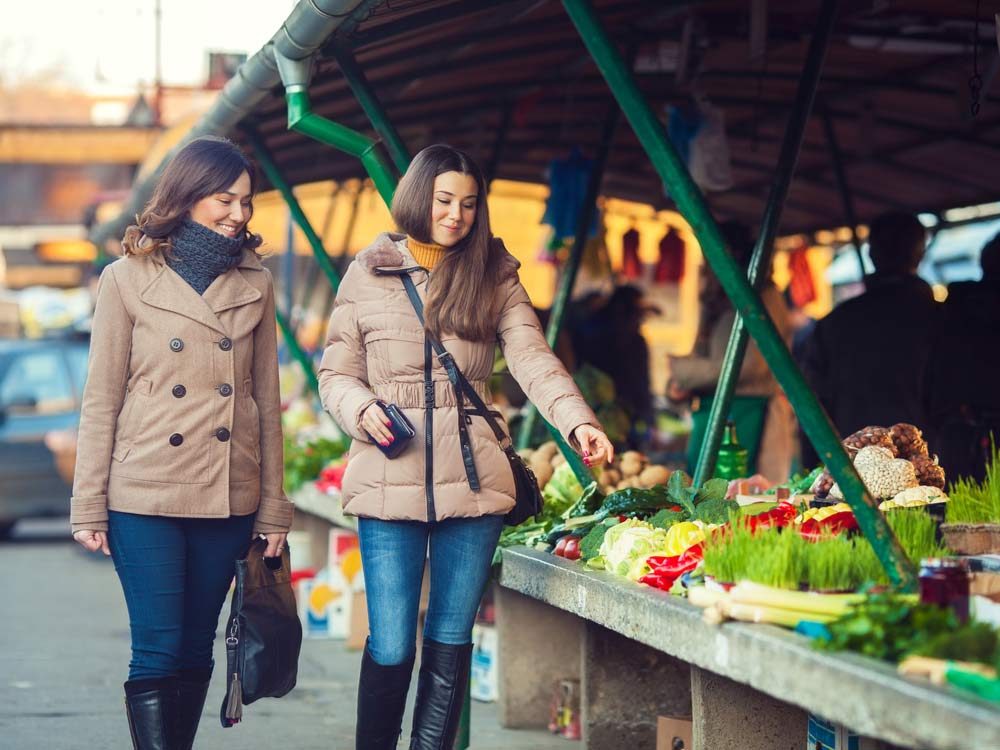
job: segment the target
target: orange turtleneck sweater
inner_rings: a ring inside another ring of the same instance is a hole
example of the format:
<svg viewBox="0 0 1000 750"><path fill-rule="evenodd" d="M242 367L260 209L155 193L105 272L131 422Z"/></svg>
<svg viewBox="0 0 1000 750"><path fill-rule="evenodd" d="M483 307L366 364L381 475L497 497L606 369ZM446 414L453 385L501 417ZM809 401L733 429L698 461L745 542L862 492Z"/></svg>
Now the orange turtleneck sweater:
<svg viewBox="0 0 1000 750"><path fill-rule="evenodd" d="M406 242L408 248L419 265L433 272L435 267L445 255L447 248L433 243L426 243L420 242L413 238L408 236Z"/></svg>

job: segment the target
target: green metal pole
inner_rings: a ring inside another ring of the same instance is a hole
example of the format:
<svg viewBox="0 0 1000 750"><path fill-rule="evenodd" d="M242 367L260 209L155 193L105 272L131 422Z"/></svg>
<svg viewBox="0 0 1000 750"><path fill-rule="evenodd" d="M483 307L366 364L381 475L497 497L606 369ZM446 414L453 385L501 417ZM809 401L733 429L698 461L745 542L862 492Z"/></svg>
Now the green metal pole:
<svg viewBox="0 0 1000 750"><path fill-rule="evenodd" d="M397 181L389 165L377 148L374 140L319 115L312 113L308 94L304 88L289 86L286 90L286 99L288 115L288 127L326 144L359 158L381 196L387 205L391 204Z"/></svg>
<svg viewBox="0 0 1000 750"><path fill-rule="evenodd" d="M375 93L372 87L358 64L351 48L343 40L335 40L333 51L339 66L351 89L376 131L380 136L400 174L404 173L410 164L410 154Z"/></svg>
<svg viewBox="0 0 1000 750"><path fill-rule="evenodd" d="M307 381L313 393L319 396L319 384L318 379L313 369L312 364L308 356L298 343L293 332L289 322L281 312L276 309L275 315L278 323L290 352L295 360L297 361L305 373Z"/></svg>
<svg viewBox="0 0 1000 750"><path fill-rule="evenodd" d="M724 240L702 196L666 135L664 129L643 98L617 50L606 35L588 0L563 0L563 4L587 48L622 108L636 135L681 212L690 224L710 265L791 402L807 435L839 484L862 529L892 582L905 590L915 590L917 583L916 569L906 556L851 463L829 419L798 368L756 293L726 250Z"/></svg>
<svg viewBox="0 0 1000 750"><path fill-rule="evenodd" d="M794 106L788 121L759 236L751 258L748 276L751 285L758 292L767 279L773 256L774 241L780 221L783 205L791 183L800 149L813 104L829 42L835 22L838 0L824 0L807 55ZM748 343L748 335L741 317L737 316L734 321L709 415L707 428L694 475L695 486L700 486L713 475L725 422L730 409Z"/></svg>
<svg viewBox="0 0 1000 750"><path fill-rule="evenodd" d="M271 184L279 191L286 203L293 219L306 236L316 260L334 290L339 286L340 277L327 254L320 237L316 233L301 207L292 189L278 169L261 138L253 129L245 128L244 133L251 144L258 162Z"/></svg>
<svg viewBox="0 0 1000 750"><path fill-rule="evenodd" d="M858 224L850 189L843 163L843 156L836 134L833 122L828 110L823 105L821 112L824 130L830 151L833 168L843 206L844 216L850 227L854 249L859 265L861 282L864 283L866 274L861 245L857 232Z"/></svg>
<svg viewBox="0 0 1000 750"><path fill-rule="evenodd" d="M572 246L561 276L559 287L551 308L546 335L549 346L554 349L557 343L565 316L566 308L576 282L590 228L596 213L596 205L608 156L622 110L613 103L607 114L602 131L599 150L592 166ZM594 481L593 475L576 452L568 446L554 427L546 422L547 428L556 441L581 484L585 487ZM538 416L537 408L531 404L521 426L518 438L518 449L529 448L531 435Z"/></svg>

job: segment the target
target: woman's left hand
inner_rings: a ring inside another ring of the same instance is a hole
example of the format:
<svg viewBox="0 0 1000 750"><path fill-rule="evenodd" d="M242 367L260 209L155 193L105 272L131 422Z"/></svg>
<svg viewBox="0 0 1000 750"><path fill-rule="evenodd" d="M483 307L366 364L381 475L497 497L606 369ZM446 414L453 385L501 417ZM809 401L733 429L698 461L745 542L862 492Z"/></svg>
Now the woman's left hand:
<svg viewBox="0 0 1000 750"><path fill-rule="evenodd" d="M596 466L612 462L614 457L614 448L611 442L602 431L590 425L584 424L576 428L573 433L573 437L577 442L585 462L589 466Z"/></svg>
<svg viewBox="0 0 1000 750"><path fill-rule="evenodd" d="M263 557L280 557L285 548L287 533L268 533L263 535L267 541L267 546Z"/></svg>

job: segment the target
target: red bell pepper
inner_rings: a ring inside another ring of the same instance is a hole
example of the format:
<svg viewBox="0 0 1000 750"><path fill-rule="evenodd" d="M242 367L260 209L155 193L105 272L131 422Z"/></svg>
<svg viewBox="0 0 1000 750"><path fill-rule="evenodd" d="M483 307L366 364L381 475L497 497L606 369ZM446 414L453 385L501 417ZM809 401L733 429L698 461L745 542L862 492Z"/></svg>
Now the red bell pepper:
<svg viewBox="0 0 1000 750"><path fill-rule="evenodd" d="M783 528L792 523L799 513L793 504L781 502L774 508L763 513L746 517L746 523L751 531L755 531L759 529L775 528Z"/></svg>
<svg viewBox="0 0 1000 750"><path fill-rule="evenodd" d="M679 556L650 556L646 561L651 568L651 572L640 578L638 582L663 590L669 590L680 576L696 568L703 558L703 545L698 544L689 548Z"/></svg>
<svg viewBox="0 0 1000 750"><path fill-rule="evenodd" d="M803 523L800 529L800 535L810 541L816 541L826 535L836 535L841 533L858 529L857 519L851 511L843 511L819 520L812 518Z"/></svg>

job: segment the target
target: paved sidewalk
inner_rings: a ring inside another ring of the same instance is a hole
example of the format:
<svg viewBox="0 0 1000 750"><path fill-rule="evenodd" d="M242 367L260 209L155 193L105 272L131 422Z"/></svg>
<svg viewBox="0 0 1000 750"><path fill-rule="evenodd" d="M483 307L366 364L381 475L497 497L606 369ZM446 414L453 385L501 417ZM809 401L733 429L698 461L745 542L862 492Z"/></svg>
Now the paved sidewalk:
<svg viewBox="0 0 1000 750"><path fill-rule="evenodd" d="M117 578L110 561L86 554L60 533L64 525L47 522L28 524L13 542L0 543L0 592L4 626L0 656L0 748L7 750L89 750L130 747L120 691L129 656L127 618ZM244 722L226 731L219 726L218 710L224 691L222 671L216 670L197 746L201 750L264 748L271 750L352 750L356 683L361 654L344 650L342 641L308 640L303 644L298 687L281 700L264 700L247 708ZM472 747L476 750L573 750L581 745L542 732L502 730L497 724L495 705L473 702ZM218 639L216 661L224 664L224 650Z"/></svg>

